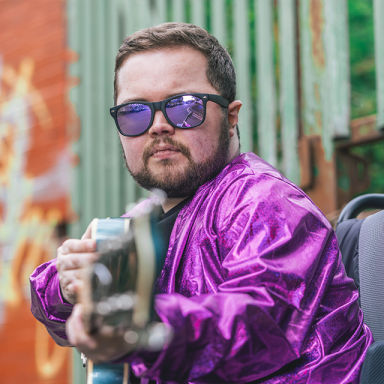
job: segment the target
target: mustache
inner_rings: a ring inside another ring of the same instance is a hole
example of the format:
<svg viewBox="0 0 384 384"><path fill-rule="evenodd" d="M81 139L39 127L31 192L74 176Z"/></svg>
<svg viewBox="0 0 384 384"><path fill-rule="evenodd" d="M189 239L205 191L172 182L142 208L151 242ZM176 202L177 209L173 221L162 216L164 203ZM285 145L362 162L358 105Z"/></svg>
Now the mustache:
<svg viewBox="0 0 384 384"><path fill-rule="evenodd" d="M189 160L191 159L191 154L189 149L183 144L174 140L171 138L167 136L163 137L165 138L159 139L155 139L149 146L144 149L143 156L143 161L146 166L148 162L153 150L156 145L162 144L166 144L174 146L176 148Z"/></svg>

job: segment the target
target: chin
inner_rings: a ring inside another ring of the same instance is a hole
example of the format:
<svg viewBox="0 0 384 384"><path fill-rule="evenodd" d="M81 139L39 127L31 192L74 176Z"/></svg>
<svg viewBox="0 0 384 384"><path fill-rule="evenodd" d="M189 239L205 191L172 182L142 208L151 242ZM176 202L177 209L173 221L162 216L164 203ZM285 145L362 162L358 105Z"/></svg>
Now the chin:
<svg viewBox="0 0 384 384"><path fill-rule="evenodd" d="M188 166L187 162L181 161L179 160L177 161L173 159L164 159L160 161L159 161L154 164L150 164L148 165L148 169L153 175L164 174L169 174L170 172L174 173L175 172L181 172L185 171L186 167Z"/></svg>

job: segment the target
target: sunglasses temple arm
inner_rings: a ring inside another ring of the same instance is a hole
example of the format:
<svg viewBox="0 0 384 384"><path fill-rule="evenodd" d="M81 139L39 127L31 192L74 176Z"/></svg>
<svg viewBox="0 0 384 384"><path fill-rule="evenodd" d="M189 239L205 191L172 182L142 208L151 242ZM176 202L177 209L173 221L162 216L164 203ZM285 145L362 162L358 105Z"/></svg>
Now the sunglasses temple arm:
<svg viewBox="0 0 384 384"><path fill-rule="evenodd" d="M209 96L209 100L214 102L226 108L229 104L228 100L223 97L218 95L210 94Z"/></svg>

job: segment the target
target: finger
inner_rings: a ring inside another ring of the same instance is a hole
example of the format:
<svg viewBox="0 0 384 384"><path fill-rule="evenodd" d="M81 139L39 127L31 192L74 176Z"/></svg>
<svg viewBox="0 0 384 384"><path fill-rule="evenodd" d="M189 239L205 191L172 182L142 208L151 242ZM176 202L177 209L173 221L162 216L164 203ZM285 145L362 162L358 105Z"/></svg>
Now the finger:
<svg viewBox="0 0 384 384"><path fill-rule="evenodd" d="M79 350L84 351L95 349L97 345L96 341L90 336L86 333L83 322L82 315L82 304L76 304L70 317L66 323L66 330L68 339L70 343L78 348Z"/></svg>
<svg viewBox="0 0 384 384"><path fill-rule="evenodd" d="M81 238L82 240L85 239L91 239L92 237L92 228L93 220L88 226L85 232L82 236Z"/></svg>
<svg viewBox="0 0 384 384"><path fill-rule="evenodd" d="M91 253L79 253L63 255L64 254L59 254L57 258L56 266L59 272L59 273L68 270L73 270L81 268L90 264L94 262L99 259L99 254L95 252Z"/></svg>
<svg viewBox="0 0 384 384"><path fill-rule="evenodd" d="M76 282L84 278L84 273L82 269L72 269L70 270L66 270L60 271L59 276L59 280L61 285L65 287L69 285L70 284L76 284Z"/></svg>
<svg viewBox="0 0 384 384"><path fill-rule="evenodd" d="M76 300L76 295L73 286L73 284L69 284L64 287L62 285L61 288L61 292L63 296L63 297L66 301L67 302L73 305L75 305L77 301Z"/></svg>
<svg viewBox="0 0 384 384"><path fill-rule="evenodd" d="M76 280L73 284L75 293L78 294L84 289L84 281L82 280Z"/></svg>
<svg viewBox="0 0 384 384"><path fill-rule="evenodd" d="M91 252L96 250L96 241L91 239L77 240L79 239L69 239L64 242L61 248L61 253L63 254L78 253Z"/></svg>

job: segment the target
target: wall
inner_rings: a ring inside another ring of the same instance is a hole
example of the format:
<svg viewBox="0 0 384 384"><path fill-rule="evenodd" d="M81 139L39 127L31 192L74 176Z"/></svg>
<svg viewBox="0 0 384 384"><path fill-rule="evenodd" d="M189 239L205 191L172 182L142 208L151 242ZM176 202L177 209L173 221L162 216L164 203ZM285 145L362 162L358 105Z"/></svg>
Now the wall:
<svg viewBox="0 0 384 384"><path fill-rule="evenodd" d="M71 124L70 108L67 101L67 63L70 56L67 51L66 12L66 2L62 0L49 1L43 0L0 0L0 344L0 382L5 384L34 383L54 384L68 383L71 377L70 364L70 349L55 346L43 326L36 321L30 313L29 276L36 266L54 257L58 244L65 235L65 225L73 216L70 206L70 171L72 159L68 146L77 123Z"/></svg>

